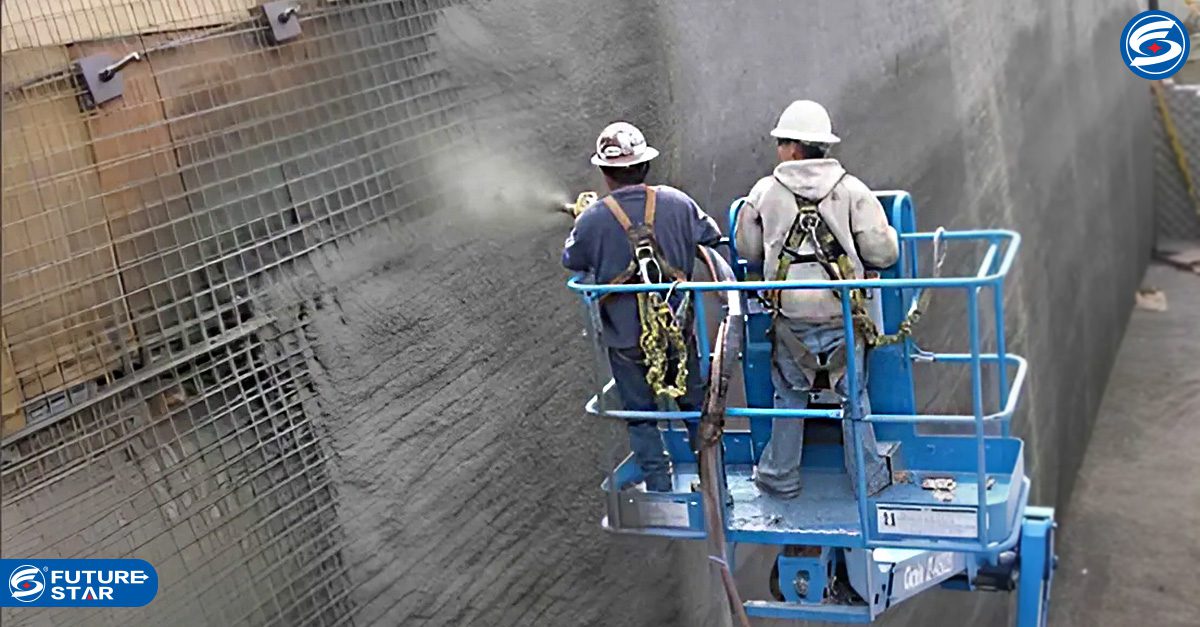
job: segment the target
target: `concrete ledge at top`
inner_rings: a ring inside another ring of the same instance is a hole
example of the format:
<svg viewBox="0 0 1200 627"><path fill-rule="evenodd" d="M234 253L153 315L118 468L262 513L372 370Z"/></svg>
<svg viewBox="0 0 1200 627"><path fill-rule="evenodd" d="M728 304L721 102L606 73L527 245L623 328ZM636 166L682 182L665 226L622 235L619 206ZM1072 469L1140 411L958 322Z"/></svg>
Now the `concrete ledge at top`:
<svg viewBox="0 0 1200 627"><path fill-rule="evenodd" d="M71 0L67 2L47 2L43 0L7 0L0 5L0 51L6 53L14 50L59 45L165 31L189 29L225 24L250 19L249 10L261 4L262 0L145 0L131 7L128 0Z"/></svg>

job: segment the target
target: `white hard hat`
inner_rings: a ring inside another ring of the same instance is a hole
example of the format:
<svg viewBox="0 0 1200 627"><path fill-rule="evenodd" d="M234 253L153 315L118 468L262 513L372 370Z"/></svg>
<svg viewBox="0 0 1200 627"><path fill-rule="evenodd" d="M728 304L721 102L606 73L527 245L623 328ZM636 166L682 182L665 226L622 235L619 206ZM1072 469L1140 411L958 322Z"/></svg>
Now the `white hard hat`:
<svg viewBox="0 0 1200 627"><path fill-rule="evenodd" d="M635 126L626 122L615 122L606 127L599 135L596 141L596 151L591 159L591 163L598 166L625 167L649 161L658 156L659 151L647 145L643 133Z"/></svg>
<svg viewBox="0 0 1200 627"><path fill-rule="evenodd" d="M839 137L832 133L832 122L826 109L818 103L810 100L799 100L790 104L781 115L776 128L771 131L771 136L778 138L818 144L836 144L841 141Z"/></svg>

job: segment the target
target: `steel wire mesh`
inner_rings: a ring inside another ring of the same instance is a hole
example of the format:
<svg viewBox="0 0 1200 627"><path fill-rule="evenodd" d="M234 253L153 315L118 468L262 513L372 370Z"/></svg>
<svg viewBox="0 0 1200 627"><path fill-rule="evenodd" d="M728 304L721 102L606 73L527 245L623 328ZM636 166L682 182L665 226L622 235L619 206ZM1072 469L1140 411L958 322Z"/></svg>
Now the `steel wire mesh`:
<svg viewBox="0 0 1200 627"><path fill-rule="evenodd" d="M434 29L447 0L303 2L300 39L272 45L255 4L239 0L203 0L191 3L23 0L3 3L3 349L4 437L0 460L1 551L5 557L141 557L156 565L162 582L157 600L146 610L56 610L35 614L4 611L5 624L187 624L324 625L354 623L353 587L341 554L344 538L322 430L305 412L312 392L304 298L263 305L272 282L305 273L307 256L388 221L429 213L446 191L444 181L469 133L462 98L439 59ZM136 50L144 59L122 68L123 95L92 108L74 63L101 52L118 58Z"/></svg>
<svg viewBox="0 0 1200 627"><path fill-rule="evenodd" d="M1157 236L1160 242L1200 239L1200 210L1189 193L1160 112L1156 109L1155 134L1156 224ZM1165 102L1184 150L1193 181L1200 181L1200 151L1195 148L1200 145L1200 90L1194 85L1165 81L1163 87Z"/></svg>

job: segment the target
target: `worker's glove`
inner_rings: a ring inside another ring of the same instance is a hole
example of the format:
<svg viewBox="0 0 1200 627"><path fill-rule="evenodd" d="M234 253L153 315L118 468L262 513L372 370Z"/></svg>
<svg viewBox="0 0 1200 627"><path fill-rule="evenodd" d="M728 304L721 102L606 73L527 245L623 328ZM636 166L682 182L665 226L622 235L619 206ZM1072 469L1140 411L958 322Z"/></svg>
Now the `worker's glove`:
<svg viewBox="0 0 1200 627"><path fill-rule="evenodd" d="M563 211L577 218L586 208L597 202L599 198L597 193L592 191L585 191L578 195L574 203L565 203L563 206Z"/></svg>

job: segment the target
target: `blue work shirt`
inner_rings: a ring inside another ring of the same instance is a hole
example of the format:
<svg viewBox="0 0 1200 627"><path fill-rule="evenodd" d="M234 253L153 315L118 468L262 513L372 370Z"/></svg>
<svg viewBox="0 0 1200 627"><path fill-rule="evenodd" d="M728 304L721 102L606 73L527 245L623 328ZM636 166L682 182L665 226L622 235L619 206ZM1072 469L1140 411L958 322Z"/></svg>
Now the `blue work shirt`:
<svg viewBox="0 0 1200 627"><path fill-rule="evenodd" d="M625 271L633 261L633 252L625 231L603 202L597 201L579 215L563 250L563 265L570 270L587 273L595 283L608 283ZM715 221L703 211L695 201L682 191L668 186L656 186L655 237L667 262L691 278L698 245L715 246L722 237ZM604 300L601 306L602 340L605 345L615 348L630 348L638 345L641 328L637 310L636 296L632 294L618 294ZM634 225L643 222L647 189L642 184L620 188L611 193Z"/></svg>

